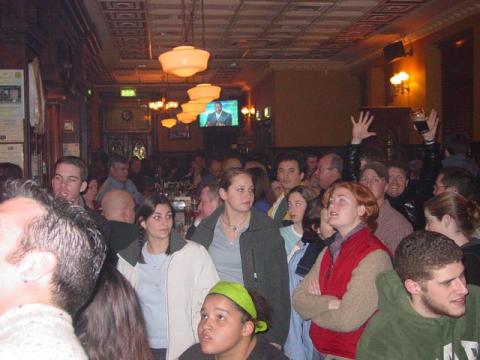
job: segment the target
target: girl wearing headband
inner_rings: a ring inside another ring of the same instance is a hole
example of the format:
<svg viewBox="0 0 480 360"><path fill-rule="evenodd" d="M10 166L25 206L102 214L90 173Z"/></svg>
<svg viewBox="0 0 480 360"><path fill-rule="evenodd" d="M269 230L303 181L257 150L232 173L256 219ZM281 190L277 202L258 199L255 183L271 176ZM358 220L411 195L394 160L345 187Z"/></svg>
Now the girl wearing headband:
<svg viewBox="0 0 480 360"><path fill-rule="evenodd" d="M249 291L239 283L220 281L209 292L203 304L201 311L201 319L197 329L200 343L192 346L181 356L180 360L236 359L241 360L278 360L289 359L272 345L257 338L254 334L267 331L270 310L264 298L253 291Z"/></svg>

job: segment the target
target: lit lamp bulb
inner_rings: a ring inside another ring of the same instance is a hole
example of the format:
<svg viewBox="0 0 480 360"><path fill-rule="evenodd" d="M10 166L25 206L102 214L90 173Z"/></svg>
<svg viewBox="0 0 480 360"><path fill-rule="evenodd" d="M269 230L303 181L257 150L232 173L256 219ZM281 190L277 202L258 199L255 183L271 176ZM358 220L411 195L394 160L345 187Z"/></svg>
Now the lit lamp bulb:
<svg viewBox="0 0 480 360"><path fill-rule="evenodd" d="M247 115L249 113L249 109L245 106L243 108L242 106L241 112L243 115Z"/></svg>

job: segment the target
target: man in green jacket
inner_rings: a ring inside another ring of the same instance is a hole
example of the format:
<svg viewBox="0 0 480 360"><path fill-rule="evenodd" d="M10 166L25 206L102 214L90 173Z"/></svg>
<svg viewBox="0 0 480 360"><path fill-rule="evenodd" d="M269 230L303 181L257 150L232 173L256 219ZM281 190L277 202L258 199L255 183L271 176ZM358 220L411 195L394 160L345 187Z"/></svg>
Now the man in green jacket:
<svg viewBox="0 0 480 360"><path fill-rule="evenodd" d="M394 264L396 271L389 271L381 273L376 280L379 297L379 311L370 321L362 336L356 352L356 359L361 360L387 359L392 360L416 359L447 360L470 360L479 358L480 320L480 289L475 286L466 286L461 249L450 239L438 233L423 231L418 231L404 238L396 250Z"/></svg>

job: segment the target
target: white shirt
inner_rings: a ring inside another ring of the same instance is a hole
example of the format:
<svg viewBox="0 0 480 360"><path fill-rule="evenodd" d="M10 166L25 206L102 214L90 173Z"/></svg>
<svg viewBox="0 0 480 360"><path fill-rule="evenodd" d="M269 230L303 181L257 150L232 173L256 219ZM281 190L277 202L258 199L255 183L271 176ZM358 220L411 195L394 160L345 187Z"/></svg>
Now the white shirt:
<svg viewBox="0 0 480 360"><path fill-rule="evenodd" d="M61 309L53 306L38 304L27 304L10 309L0 317L0 359L5 360L88 360L86 355L80 343L74 333L71 316Z"/></svg>

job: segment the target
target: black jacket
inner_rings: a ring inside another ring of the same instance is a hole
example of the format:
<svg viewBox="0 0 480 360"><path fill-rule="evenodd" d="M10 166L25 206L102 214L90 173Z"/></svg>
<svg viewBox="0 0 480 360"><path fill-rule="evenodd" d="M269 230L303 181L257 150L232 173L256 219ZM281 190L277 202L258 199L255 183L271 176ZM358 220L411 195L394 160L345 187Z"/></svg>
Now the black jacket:
<svg viewBox="0 0 480 360"><path fill-rule="evenodd" d="M440 154L436 143L428 144L423 143L423 147L424 151L423 166L419 180L411 180L402 194L394 198L387 195L386 197L389 201L392 207L401 213L412 225L415 230L423 229L425 225L425 221L423 213L423 203L432 196L436 178L441 167ZM360 145L348 144L343 175L344 180L359 181L360 173L360 168L359 153Z"/></svg>
<svg viewBox="0 0 480 360"><path fill-rule="evenodd" d="M272 309L272 318L267 332L259 335L269 342L273 342L283 345L286 339L289 327L290 313L290 303L288 270L284 242L276 223L265 214L252 209L249 227L240 236L240 249L244 284L245 288L252 288L265 298ZM215 227L219 218L225 209L221 206L199 224L193 235L191 240L200 243L208 249L213 239Z"/></svg>

